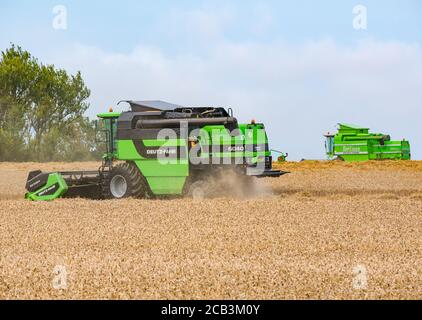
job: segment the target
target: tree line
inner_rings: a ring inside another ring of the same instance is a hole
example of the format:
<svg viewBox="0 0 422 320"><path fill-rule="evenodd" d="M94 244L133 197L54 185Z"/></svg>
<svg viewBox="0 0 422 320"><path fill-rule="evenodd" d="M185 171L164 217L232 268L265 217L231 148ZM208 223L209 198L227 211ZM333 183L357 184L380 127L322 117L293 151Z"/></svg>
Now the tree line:
<svg viewBox="0 0 422 320"><path fill-rule="evenodd" d="M69 74L64 69L58 69L53 65L47 65L40 62L27 51L18 46L12 44L9 48L1 52L0 63L0 161L75 161L92 160L98 158L100 151L95 140L95 123L83 114L89 107L88 99L91 93L83 81L80 71L73 75Z"/></svg>

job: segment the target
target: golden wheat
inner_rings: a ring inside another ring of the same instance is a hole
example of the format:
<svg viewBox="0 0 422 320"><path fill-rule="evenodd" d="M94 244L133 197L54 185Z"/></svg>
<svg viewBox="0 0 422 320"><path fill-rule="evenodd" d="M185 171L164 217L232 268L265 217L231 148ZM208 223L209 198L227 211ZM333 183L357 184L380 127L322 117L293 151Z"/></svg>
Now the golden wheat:
<svg viewBox="0 0 422 320"><path fill-rule="evenodd" d="M422 299L422 162L392 162L352 164L337 162L307 162L277 165L292 173L277 179L264 179L259 183L270 191L256 198L239 198L232 195L198 201L190 199L99 201L72 199L33 203L22 200L27 171L38 168L47 171L97 168L97 163L0 164L0 298L61 299L79 298L134 299L305 299L312 298L355 299L376 298L385 299ZM66 270L66 288L56 290L53 283L57 276L54 272L57 265Z"/></svg>

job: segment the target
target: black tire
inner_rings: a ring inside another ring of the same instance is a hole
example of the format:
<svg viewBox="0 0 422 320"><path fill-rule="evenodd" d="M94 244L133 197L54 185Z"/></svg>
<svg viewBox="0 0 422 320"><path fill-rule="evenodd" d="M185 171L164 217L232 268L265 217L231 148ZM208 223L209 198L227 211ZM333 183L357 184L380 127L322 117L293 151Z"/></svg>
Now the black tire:
<svg viewBox="0 0 422 320"><path fill-rule="evenodd" d="M147 196L147 185L145 180L137 166L131 162L125 162L127 163L119 164L114 167L108 175L103 186L103 198L108 199L119 199L132 197L135 198L143 198Z"/></svg>

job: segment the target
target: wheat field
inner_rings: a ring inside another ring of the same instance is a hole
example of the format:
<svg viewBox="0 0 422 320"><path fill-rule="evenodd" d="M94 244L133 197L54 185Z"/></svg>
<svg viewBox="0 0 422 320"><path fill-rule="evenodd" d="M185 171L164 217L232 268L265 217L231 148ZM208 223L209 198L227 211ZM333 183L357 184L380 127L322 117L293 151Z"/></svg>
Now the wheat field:
<svg viewBox="0 0 422 320"><path fill-rule="evenodd" d="M0 299L373 299L422 299L422 161L354 163L307 161L301 163L288 162L277 166L292 173L279 178L258 180L254 186L257 196L240 196L230 187L220 186L221 194L209 199L181 199L96 201L76 199L63 199L50 202L28 202L22 199L28 170L41 169L47 171L98 168L98 163L0 163Z"/></svg>

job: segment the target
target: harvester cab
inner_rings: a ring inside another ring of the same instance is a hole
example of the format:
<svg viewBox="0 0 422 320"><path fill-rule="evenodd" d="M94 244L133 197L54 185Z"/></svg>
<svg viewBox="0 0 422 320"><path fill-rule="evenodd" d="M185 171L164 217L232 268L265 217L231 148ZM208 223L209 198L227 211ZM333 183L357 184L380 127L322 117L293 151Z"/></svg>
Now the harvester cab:
<svg viewBox="0 0 422 320"><path fill-rule="evenodd" d="M111 107L107 113L102 113L97 115L98 119L96 122L96 140L97 144L102 144L105 150L102 158L106 165L111 165L115 157L117 149L116 137L117 127L117 120L121 114L118 112L114 112Z"/></svg>
<svg viewBox="0 0 422 320"><path fill-rule="evenodd" d="M31 200L51 200L62 197L84 197L98 199L109 199L131 197L141 198L146 197L182 195L192 193L192 188L204 187L199 182L221 170L230 169L245 177L278 177L288 172L272 169L272 158L264 125L259 123L238 124L231 109L208 107L191 108L172 104L161 101L124 101L130 105L131 110L124 112L106 112L98 115L97 131L103 138L97 140L104 145L105 150L102 163L98 170L44 173L40 171L34 171L29 174L26 187L28 192L25 197Z"/></svg>

